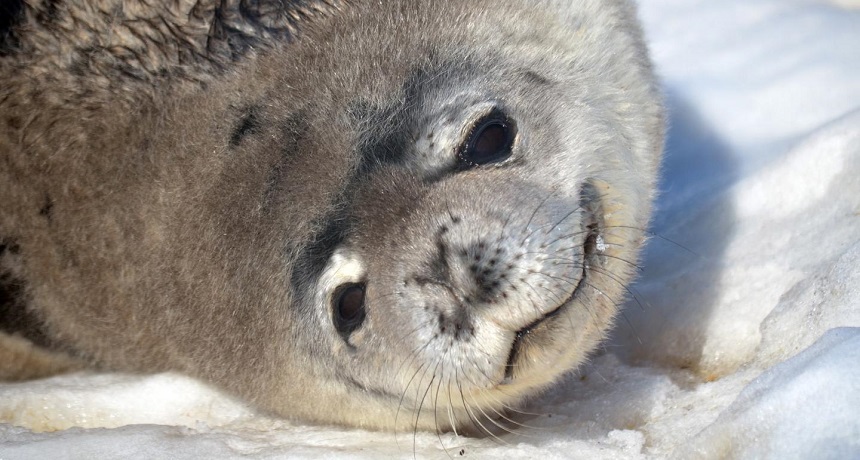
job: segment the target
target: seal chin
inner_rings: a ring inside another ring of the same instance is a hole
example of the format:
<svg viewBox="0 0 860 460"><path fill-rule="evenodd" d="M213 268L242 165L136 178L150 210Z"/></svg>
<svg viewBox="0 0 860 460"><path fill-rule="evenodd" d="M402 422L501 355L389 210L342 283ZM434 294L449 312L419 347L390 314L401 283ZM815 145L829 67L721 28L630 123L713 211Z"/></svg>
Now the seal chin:
<svg viewBox="0 0 860 460"><path fill-rule="evenodd" d="M567 330L574 328L567 313L577 305L581 305L585 300L584 288L590 285L588 281L589 275L600 263L599 254L603 252L605 244L601 232L605 228L600 211L601 207L592 187L587 184L583 189L580 200L581 206L585 212L582 221L582 231L585 235L582 251L582 259L573 263L581 263L581 273L572 293L555 308L516 332L505 367L504 378L500 385L512 385L525 373L558 374L557 368L566 370L568 366L556 366L557 357L541 353L544 344L555 339L554 337L560 333L559 329ZM535 354L543 354L543 359L535 359Z"/></svg>

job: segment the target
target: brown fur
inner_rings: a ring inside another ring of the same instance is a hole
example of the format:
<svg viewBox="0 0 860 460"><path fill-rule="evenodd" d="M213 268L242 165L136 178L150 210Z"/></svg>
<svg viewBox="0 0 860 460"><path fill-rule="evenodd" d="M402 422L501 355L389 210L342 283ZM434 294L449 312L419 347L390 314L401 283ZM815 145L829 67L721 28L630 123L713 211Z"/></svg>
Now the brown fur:
<svg viewBox="0 0 860 460"><path fill-rule="evenodd" d="M172 370L207 379L264 407L302 418L375 427L390 426L391 405L369 405L372 393L343 397L349 391L327 380L336 363L320 356L308 311L296 307L295 268L303 253L344 204L344 193L363 193L361 183L346 191L358 165L362 142L379 127L397 125L383 110L409 101L407 82L431 78L449 63L470 62L492 73L504 68L489 53L474 53L466 44L493 37L494 29L471 30L469 24L482 20L484 8L452 2L335 5L330 2L295 2L293 11L251 17L238 0L89 0L27 2L23 21L14 28L14 43L0 65L0 239L17 245L21 260L0 268L21 281L27 311L36 317L51 349L74 358L61 357L42 372L4 361L2 375L20 378L74 367L68 359L107 369L150 372ZM621 118L614 128L633 153L630 163L653 182L660 145L638 135L661 136L661 120L651 85L628 87L627 81L649 80L647 58L638 54L638 31L623 2L611 2L606 16L618 15L612 26L633 30L631 38L617 32L583 29L581 38L623 48L636 56L629 69L604 84L630 92L606 93L611 116ZM407 186L414 178L391 175L386 183L399 185L369 212L384 232L398 222L398 209L408 209L425 191ZM608 325L615 309L607 302L586 343L595 341ZM638 225L647 221L649 192L630 198ZM488 2L485 9L500 17L515 17L520 8ZM308 387L318 389L323 409L303 401ZM602 66L612 57L588 55L577 65ZM5 336L0 346L7 355L21 343ZM44 362L43 350L31 359Z"/></svg>
<svg viewBox="0 0 860 460"><path fill-rule="evenodd" d="M260 95L231 81L230 98L209 98L203 91L226 61L206 49L215 3L171 2L172 9L140 1L62 2L55 20L41 23L35 19L45 14L43 5L30 6L18 54L2 61L0 100L3 109L2 156L2 235L19 245L26 261L17 276L27 281L27 296L57 343L79 343L73 351L96 363L123 369L184 369L215 363L213 371L230 376L237 370L222 367L212 348L188 339L222 323L237 323L250 334L227 346L235 354L247 353L245 364L257 362L268 343L253 343L273 321L263 310L254 315L252 294L282 297L288 295L249 290L243 279L279 260L279 250L253 249L279 221L242 201L256 201L264 181L255 178L279 158L250 162L226 151L232 120L201 120L189 111L240 116L245 100ZM301 241L314 212L299 195L290 207L297 223L289 240ZM292 167L298 179L320 165L316 161L305 164L306 173ZM242 260L241 250L261 253L258 260ZM243 234L251 218L256 234ZM173 100L192 99L180 108ZM202 157L197 152L214 152L214 156ZM154 39L136 44L141 37Z"/></svg>

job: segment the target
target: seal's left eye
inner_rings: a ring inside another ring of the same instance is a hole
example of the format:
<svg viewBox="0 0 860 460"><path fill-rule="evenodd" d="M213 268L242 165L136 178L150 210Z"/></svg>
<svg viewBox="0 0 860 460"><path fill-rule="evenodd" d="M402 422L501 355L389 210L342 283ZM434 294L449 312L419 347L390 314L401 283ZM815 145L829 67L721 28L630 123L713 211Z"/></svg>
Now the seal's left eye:
<svg viewBox="0 0 860 460"><path fill-rule="evenodd" d="M512 121L500 111L494 110L480 119L474 126L465 142L458 153L461 163L467 166L476 166L485 164L501 162L510 156L516 133L516 128Z"/></svg>

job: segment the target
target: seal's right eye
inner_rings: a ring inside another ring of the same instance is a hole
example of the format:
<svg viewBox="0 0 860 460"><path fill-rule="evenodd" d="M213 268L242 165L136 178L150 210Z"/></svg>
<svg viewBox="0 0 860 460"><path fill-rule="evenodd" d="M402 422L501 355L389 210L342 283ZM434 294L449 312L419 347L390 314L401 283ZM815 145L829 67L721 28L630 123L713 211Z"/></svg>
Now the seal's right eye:
<svg viewBox="0 0 860 460"><path fill-rule="evenodd" d="M334 324L337 330L346 341L352 332L359 328L364 321L365 317L365 308L364 304L365 296L365 284L350 283L339 286L332 297L333 319Z"/></svg>

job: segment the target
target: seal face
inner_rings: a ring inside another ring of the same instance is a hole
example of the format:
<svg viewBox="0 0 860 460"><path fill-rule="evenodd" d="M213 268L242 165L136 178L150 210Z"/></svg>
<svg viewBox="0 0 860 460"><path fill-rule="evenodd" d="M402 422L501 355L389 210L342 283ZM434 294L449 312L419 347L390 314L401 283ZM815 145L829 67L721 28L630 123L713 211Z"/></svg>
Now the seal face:
<svg viewBox="0 0 860 460"><path fill-rule="evenodd" d="M105 368L141 371L178 370L213 382L268 410L306 420L379 428L444 430L483 426L579 365L608 330L633 274L648 219L663 135L661 106L632 8L626 1L546 2L394 2L347 3L299 28L300 32L229 62L216 59L187 65L160 56L154 77L130 78L126 68L76 67L79 78L37 40L29 49L44 52L6 57L0 108L31 124L6 122L0 152L11 169L2 173L2 241L16 242L15 277L27 284L26 311L37 313L48 347ZM48 66L60 78L43 89L47 97L28 100L28 81ZM175 46L194 48L193 36ZM27 48L27 35L15 36Z"/></svg>

